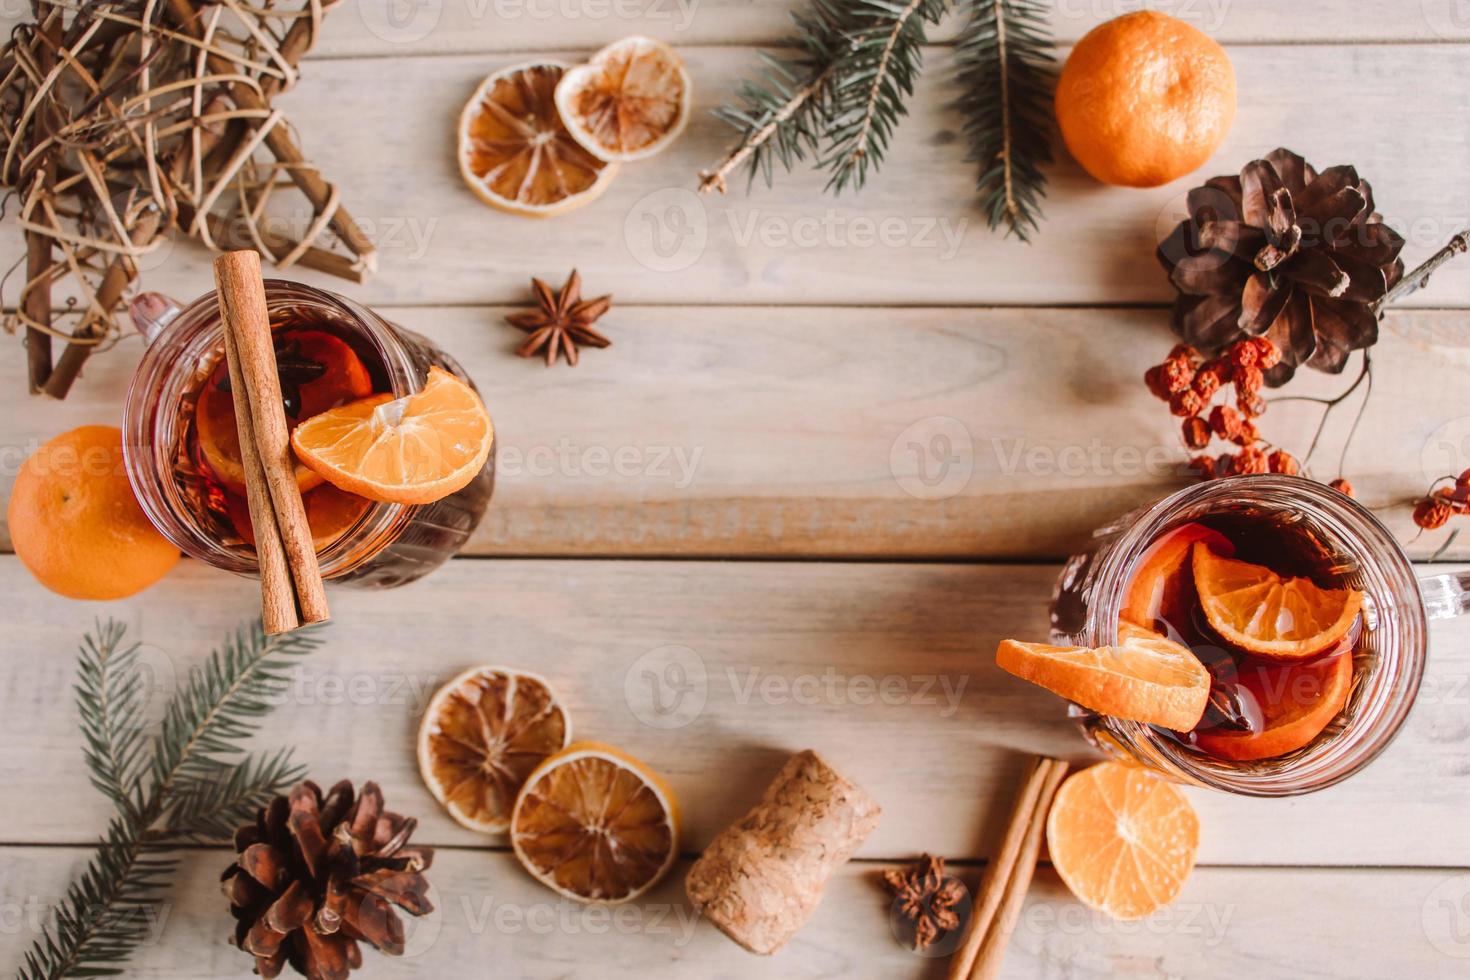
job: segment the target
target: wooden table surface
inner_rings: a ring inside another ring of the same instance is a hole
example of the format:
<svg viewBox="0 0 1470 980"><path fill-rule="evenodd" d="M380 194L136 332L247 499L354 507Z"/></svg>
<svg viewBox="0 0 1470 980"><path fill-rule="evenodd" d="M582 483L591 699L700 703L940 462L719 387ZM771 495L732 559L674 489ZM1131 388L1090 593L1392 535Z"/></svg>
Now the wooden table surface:
<svg viewBox="0 0 1470 980"><path fill-rule="evenodd" d="M1182 0L1150 4L1194 22L1224 41L1238 71L1241 112L1225 145L1200 174L1152 191L1104 190L1065 158L1054 167L1045 226L1031 247L988 234L975 205L953 110L948 27L926 53L927 72L885 167L859 195L821 196L822 175L798 172L771 189L701 200L690 190L729 138L708 114L754 66L753 47L783 36L791 0L358 0L335 11L298 87L281 100L315 157L380 244L380 273L362 287L291 273L365 301L453 352L485 391L501 439L497 497L465 555L428 579L388 594L335 591L328 643L298 670L260 745L293 745L319 781L378 779L393 808L422 817L418 838L441 849L432 873L440 913L415 925L405 960L370 956L362 976L647 977L940 977L945 960L915 956L895 943L877 870L927 850L951 858L971 886L998 839L1026 752L1090 757L1056 698L1000 674L991 657L1002 636L1041 636L1056 566L1100 522L1183 484L1174 420L1141 387L1141 372L1168 349L1168 285L1151 252L1191 185L1285 143L1317 164L1356 163L1416 263L1470 221L1470 15L1457 0L1348 5L1320 0ZM1191 791L1204 825L1199 867L1175 904L1138 924L1089 915L1043 867L1011 946L1005 976L1464 977L1470 956L1470 623L1435 624L1426 687L1397 743L1361 777L1305 799L1260 802ZM459 829L421 787L411 747L418 716L435 685L468 665L491 662L539 670L565 694L579 734L622 745L667 775L686 812L688 856L751 805L788 752L815 747L880 801L884 819L791 946L769 960L747 955L688 909L680 874L618 915L562 903L518 869L502 842ZM9 554L0 557L0 968L13 971L47 907L86 858L109 812L87 780L71 695L77 639L95 616L120 616L144 643L159 697L256 603L254 584L187 562L151 592L117 604L77 604L46 593ZM451 152L456 113L481 76L532 54L571 58L638 31L671 40L691 66L699 115L662 156L625 167L601 201L546 223L484 209L461 184ZM1470 465L1470 259L1389 315L1375 358L1374 397L1345 472L1407 542L1407 503L1435 477ZM215 882L227 851L202 847L189 860L153 939L127 968L138 977L248 977ZM19 349L0 359L0 493L35 444L80 423L114 423L141 342L134 336L92 363L66 403L28 400ZM500 320L534 275L559 280L573 266L618 304L604 322L615 346L553 371L511 355L520 335ZM208 254L181 242L144 273L148 286L188 299L209 288ZM639 679L673 661L696 680L682 728L660 728ZM1137 2L1059 0L1053 26L1064 43ZM1317 409L1282 405L1265 422L1281 445L1303 449ZM1470 536L1446 549L1442 531L1409 544L1417 559L1470 560ZM1337 476L1340 430L1318 451L1316 474ZM0 231L0 264L21 254L12 216ZM1310 378L1299 389L1332 394L1343 379Z"/></svg>

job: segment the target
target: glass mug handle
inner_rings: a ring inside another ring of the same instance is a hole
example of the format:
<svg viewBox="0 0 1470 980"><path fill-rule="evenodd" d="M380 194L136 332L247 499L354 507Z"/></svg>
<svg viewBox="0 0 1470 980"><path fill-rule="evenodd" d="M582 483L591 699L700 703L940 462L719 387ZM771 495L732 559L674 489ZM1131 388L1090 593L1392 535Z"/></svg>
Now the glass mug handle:
<svg viewBox="0 0 1470 980"><path fill-rule="evenodd" d="M1470 570L1420 579L1419 584L1424 602L1427 618L1431 620L1444 619L1470 614Z"/></svg>
<svg viewBox="0 0 1470 980"><path fill-rule="evenodd" d="M157 292L143 292L134 297L129 304L129 313L135 327L142 336L147 344L151 345L171 322L183 311L183 305L169 297Z"/></svg>

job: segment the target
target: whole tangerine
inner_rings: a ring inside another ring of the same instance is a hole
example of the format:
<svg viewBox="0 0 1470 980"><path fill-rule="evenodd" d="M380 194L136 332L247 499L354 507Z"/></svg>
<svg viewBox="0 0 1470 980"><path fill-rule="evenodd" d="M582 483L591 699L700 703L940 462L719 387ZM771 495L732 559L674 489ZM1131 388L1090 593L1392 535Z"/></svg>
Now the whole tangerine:
<svg viewBox="0 0 1470 980"><path fill-rule="evenodd" d="M30 572L48 589L70 598L93 600L117 599L135 594L160 580L180 560L180 551L152 526L138 503L124 470L121 431L116 427L95 425L76 428L47 442L26 460L18 472L7 509L7 521L14 551Z"/></svg>
<svg viewBox="0 0 1470 980"><path fill-rule="evenodd" d="M1069 151L1089 174L1107 184L1138 187L1160 186L1202 167L1228 134L1236 113L1236 82L1232 64L1223 48L1205 33L1174 17L1153 11L1138 11L1101 24L1079 40L1061 72L1054 100L1059 128Z"/></svg>

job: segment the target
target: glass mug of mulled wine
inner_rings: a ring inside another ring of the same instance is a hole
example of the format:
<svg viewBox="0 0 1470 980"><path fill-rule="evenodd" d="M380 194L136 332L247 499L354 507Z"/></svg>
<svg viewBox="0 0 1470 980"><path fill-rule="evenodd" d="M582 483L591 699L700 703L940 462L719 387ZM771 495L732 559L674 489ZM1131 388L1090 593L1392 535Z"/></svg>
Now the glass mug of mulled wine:
<svg viewBox="0 0 1470 980"><path fill-rule="evenodd" d="M1051 605L1052 643L1099 648L1117 643L1121 624L1140 623L1190 648L1212 676L1209 699L1201 721L1188 733L1112 717L1072 705L1070 711L1092 743L1114 755L1130 758L1176 781L1251 796L1290 796L1325 788L1361 770L1390 743L1412 708L1426 662L1428 620L1470 614L1470 572L1420 579L1394 537L1366 508L1336 490L1304 478L1261 474L1198 483L1096 530L1090 549L1066 562ZM1308 621L1307 635L1326 638L1323 649L1307 650L1268 637ZM1327 629L1317 633L1314 603L1326 607Z"/></svg>
<svg viewBox="0 0 1470 980"><path fill-rule="evenodd" d="M140 294L131 305L132 318L149 345L133 378L124 409L124 452L128 475L141 506L154 525L186 554L219 568L243 575L258 574L216 294L212 291L186 306L155 293ZM265 290L288 423L294 424L347 402L386 392L399 399L419 392L432 365L473 384L460 365L432 342L339 295L293 282L267 279ZM341 490L298 465L297 477L324 578L332 582L384 589L414 581L445 562L465 544L485 513L493 491L494 446L483 468L464 489L430 504L412 505L376 502Z"/></svg>

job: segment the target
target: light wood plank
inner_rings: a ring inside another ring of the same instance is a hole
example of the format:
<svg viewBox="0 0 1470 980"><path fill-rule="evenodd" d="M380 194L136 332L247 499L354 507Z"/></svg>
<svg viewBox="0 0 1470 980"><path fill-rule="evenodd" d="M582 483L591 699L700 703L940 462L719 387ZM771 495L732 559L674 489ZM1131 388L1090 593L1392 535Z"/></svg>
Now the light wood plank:
<svg viewBox="0 0 1470 980"><path fill-rule="evenodd" d="M576 369L548 369L510 354L521 334L501 322L504 309L386 309L387 316L433 337L465 364L486 395L500 435L500 477L490 512L467 550L477 554L737 555L943 557L1061 557L1081 547L1094 527L1179 485L1184 452L1174 418L1142 388L1141 375L1174 342L1160 310L1062 310L619 308L603 320L615 346L587 354ZM1462 397L1470 382L1470 332L1459 314L1417 312L1391 315L1377 350L1375 396L1346 468L1365 502L1381 511L1404 542L1415 538L1405 502L1424 492L1432 478L1470 467L1470 413ZM140 345L137 337L96 359L65 403L24 401L24 358L0 357L0 395L17 409L0 415L0 493L6 496L18 462L38 442L81 423L115 422ZM1262 422L1269 439L1299 453L1305 452L1319 409L1309 404L1282 404ZM1321 479L1332 479L1355 404L1341 411L1315 459ZM1342 390L1349 379L1304 374L1293 391L1325 393ZM1432 555L1449 537L1448 529L1413 540L1416 555ZM1451 554L1470 557L1470 537Z"/></svg>
<svg viewBox="0 0 1470 980"><path fill-rule="evenodd" d="M1043 637L1055 567L850 564L460 561L415 585L386 594L336 590L327 646L301 667L260 744L294 745L318 781L377 779L394 807L421 817L425 842L479 845L486 840L451 823L420 784L412 749L419 713L438 683L477 663L503 663L549 676L569 706L577 736L622 745L667 776L684 806L687 848L696 849L751 805L789 752L811 746L879 800L885 818L860 854L891 859L923 848L956 858L983 856L998 838L1027 750L1087 758L1089 752L1054 696L999 672L991 658L1000 637ZM76 642L93 616L117 615L130 624L157 676L158 700L225 630L252 613L259 599L253 584L188 563L144 596L112 605L81 605L43 593L12 558L0 559L0 620L8 623L7 657L0 659L0 779L0 822L7 843L86 842L103 826L107 807L86 781L70 694ZM1192 792L1206 829L1201 854L1204 863L1470 866L1470 838L1462 832L1470 780L1464 757L1470 669L1470 620L1434 626L1432 659L1423 696L1401 737L1370 770L1331 790L1289 801L1256 801ZM651 699L655 683L667 712L660 716Z"/></svg>
<svg viewBox="0 0 1470 980"><path fill-rule="evenodd" d="M1426 978L1463 976L1465 915L1451 904L1470 891L1470 877L1426 870L1329 870L1197 869L1175 904L1138 923L1119 923L1088 912L1072 899L1050 868L1041 868L1019 917L1002 975L1007 978L1069 976L1233 978L1243 976L1323 978L1407 976ZM938 977L948 966L947 954L924 958L903 949L891 936L888 899L875 882L879 866L853 862L835 874L815 915L788 947L769 958L746 954L690 909L682 885L685 863L646 898L612 911L562 902L518 869L510 855L457 850L439 852L430 872L437 912L411 924L405 957L396 960L366 950L365 970L374 978L463 975L470 963L475 976L639 978L679 971L710 978ZM192 851L150 940L127 965L127 976L144 978L243 978L251 975L249 958L226 943L232 925L216 879L229 857L223 850ZM87 853L73 848L7 848L0 851L0 902L11 938L0 955L0 968L13 971L34 933L23 915L38 902L52 902ZM973 888L979 872L966 867L960 878Z"/></svg>
<svg viewBox="0 0 1470 980"><path fill-rule="evenodd" d="M1242 111L1224 148L1199 174L1151 191L1103 189L1067 159L1056 166L1047 204L1048 224L1031 247L988 233L973 197L974 168L966 162L953 102L950 50L934 49L910 117L903 121L883 171L861 194L834 198L822 193L825 175L805 170L766 190L702 199L693 194L697 172L720 158L730 141L727 129L708 114L756 65L748 48L697 48L686 51L697 89L696 118L675 146L653 159L627 166L597 202L547 223L503 214L481 206L459 179L451 137L462 104L486 72L517 60L514 55L325 61L280 102L302 134L305 150L341 187L344 201L380 243L381 273L351 294L369 303L426 305L522 301L529 276L560 277L576 264L590 288L612 291L622 302L667 304L1054 305L1167 301L1172 293L1153 253L1189 186L1212 174L1232 170L1285 141L1320 165L1351 162L1373 181L1378 207L1410 236L1409 262L1421 259L1470 222L1457 175L1470 171L1470 152L1457 107L1470 101L1470 64L1455 46L1373 46L1358 48L1305 45L1235 48ZM152 257L144 278L149 287L190 297L209 284L208 255L188 242ZM1434 306L1470 306L1470 263L1461 260L1412 302ZM13 226L0 240L0 265L7 266L23 253ZM1425 78L1434 78L1435 99L1416 103ZM309 214L281 215L290 226L305 229ZM1343 105L1362 126L1341 125ZM340 286L317 274L302 274L309 281Z"/></svg>
<svg viewBox="0 0 1470 980"><path fill-rule="evenodd" d="M575 45L595 48L623 35L639 33L660 37L676 45L769 44L789 36L791 13L805 9L802 1L756 2L749 0L424 0L409 4L391 0L357 0L332 14L318 50L318 57L544 50L553 46ZM1346 17L1331 0L1307 0L1284 4L1261 0L1061 0L1048 6L1052 32L1060 43L1072 43L1103 20L1145 7L1167 12L1227 43L1337 43L1393 41L1470 41L1470 21L1452 0L1407 0L1362 6ZM930 35L937 41L951 40L957 33L962 18L953 15Z"/></svg>

